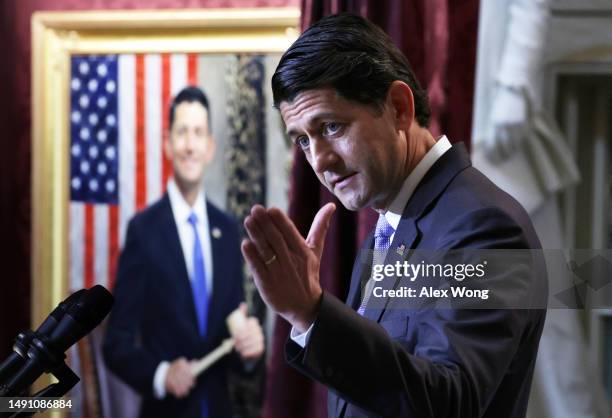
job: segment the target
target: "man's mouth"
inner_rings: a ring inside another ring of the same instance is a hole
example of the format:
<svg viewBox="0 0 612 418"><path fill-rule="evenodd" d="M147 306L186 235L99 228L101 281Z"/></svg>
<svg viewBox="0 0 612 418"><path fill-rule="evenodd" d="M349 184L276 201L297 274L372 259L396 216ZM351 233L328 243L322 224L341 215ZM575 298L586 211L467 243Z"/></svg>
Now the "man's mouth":
<svg viewBox="0 0 612 418"><path fill-rule="evenodd" d="M196 159L189 157L187 157L182 159L183 164L190 165L194 165L198 164L198 161Z"/></svg>
<svg viewBox="0 0 612 418"><path fill-rule="evenodd" d="M337 177L331 181L332 189L340 189L346 186L347 186L357 173L358 172L355 172L342 176Z"/></svg>

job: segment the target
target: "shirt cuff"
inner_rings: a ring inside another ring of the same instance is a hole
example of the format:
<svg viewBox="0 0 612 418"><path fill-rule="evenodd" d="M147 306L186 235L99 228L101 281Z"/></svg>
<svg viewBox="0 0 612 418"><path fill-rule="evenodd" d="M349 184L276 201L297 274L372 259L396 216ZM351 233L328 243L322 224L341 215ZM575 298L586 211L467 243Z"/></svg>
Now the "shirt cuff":
<svg viewBox="0 0 612 418"><path fill-rule="evenodd" d="M153 382L153 392L156 399L162 399L166 396L165 383L166 378L169 367L169 363L166 361L162 361L158 366L155 372Z"/></svg>
<svg viewBox="0 0 612 418"><path fill-rule="evenodd" d="M290 338L297 344L304 348L308 342L314 323L310 325L310 326L304 333L298 334L296 329L293 326L290 333Z"/></svg>

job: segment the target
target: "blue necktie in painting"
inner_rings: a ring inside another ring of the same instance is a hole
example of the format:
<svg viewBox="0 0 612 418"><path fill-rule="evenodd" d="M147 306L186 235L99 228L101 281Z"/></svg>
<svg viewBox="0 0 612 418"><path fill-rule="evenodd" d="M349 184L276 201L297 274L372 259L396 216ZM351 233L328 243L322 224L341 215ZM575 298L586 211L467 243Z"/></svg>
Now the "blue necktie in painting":
<svg viewBox="0 0 612 418"><path fill-rule="evenodd" d="M208 311L208 298L206 284L206 277L205 273L202 247L197 228L198 219L195 213L191 213L188 219L189 224L192 226L194 234L193 261L193 273L192 288L198 323L198 328L201 336L205 336L206 330Z"/></svg>
<svg viewBox="0 0 612 418"><path fill-rule="evenodd" d="M385 256L391 244L391 237L395 231L393 227L389 224L384 215L380 214L375 229L374 238L375 240L374 245L373 264L380 264L384 263ZM358 313L363 316L367 302L371 292L371 286L366 285L365 291L363 293L362 301L358 310ZM370 279L367 284L372 284L372 279Z"/></svg>
<svg viewBox="0 0 612 418"><path fill-rule="evenodd" d="M206 276L205 272L202 247L197 228L198 219L195 213L191 213L188 219L189 224L192 226L194 235L193 260L193 271L192 290L196 312L199 332L202 337L206 335L208 311L208 294L206 284ZM208 411L206 399L201 399L201 418L208 418Z"/></svg>

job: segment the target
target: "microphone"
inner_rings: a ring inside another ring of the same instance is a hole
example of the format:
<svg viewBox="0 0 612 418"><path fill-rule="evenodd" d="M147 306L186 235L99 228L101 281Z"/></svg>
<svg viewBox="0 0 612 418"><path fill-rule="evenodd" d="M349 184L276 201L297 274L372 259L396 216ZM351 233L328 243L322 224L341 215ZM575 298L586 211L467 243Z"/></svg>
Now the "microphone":
<svg viewBox="0 0 612 418"><path fill-rule="evenodd" d="M27 351L31 342L36 335L47 335L51 333L64 316L74 304L82 298L86 293L86 289L82 289L69 296L61 302L57 306L40 325L35 332L29 330L20 332L17 337L13 347L13 351L5 361L0 364L0 382L2 382L9 376L18 370L24 363L27 358Z"/></svg>
<svg viewBox="0 0 612 418"><path fill-rule="evenodd" d="M109 313L114 303L114 298L107 289L100 285L96 285L88 290L86 294L73 305L52 332L49 338L49 343L63 353L65 351L76 342L94 329Z"/></svg>
<svg viewBox="0 0 612 418"><path fill-rule="evenodd" d="M82 289L68 296L64 301L60 302L57 306L41 324L35 332L40 334L45 335L49 334L61 320L71 307L76 303L87 293L87 289Z"/></svg>
<svg viewBox="0 0 612 418"><path fill-rule="evenodd" d="M64 366L65 351L77 341L94 329L107 315L110 311L114 302L113 296L102 285L97 285L86 291L68 310L48 335L35 335L27 352L27 359L22 367L4 385L0 386L0 396L15 396L31 385L43 372L53 372L58 368Z"/></svg>

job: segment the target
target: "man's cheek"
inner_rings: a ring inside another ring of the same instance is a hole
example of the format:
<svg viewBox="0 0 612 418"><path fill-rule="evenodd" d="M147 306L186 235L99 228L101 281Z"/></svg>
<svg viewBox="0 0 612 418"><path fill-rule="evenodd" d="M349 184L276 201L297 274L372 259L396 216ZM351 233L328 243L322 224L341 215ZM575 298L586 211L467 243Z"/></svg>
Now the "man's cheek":
<svg viewBox="0 0 612 418"><path fill-rule="evenodd" d="M320 183L324 185L327 189L333 192L331 186L326 182L324 177L322 174L316 173L316 175Z"/></svg>

